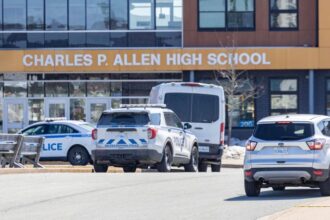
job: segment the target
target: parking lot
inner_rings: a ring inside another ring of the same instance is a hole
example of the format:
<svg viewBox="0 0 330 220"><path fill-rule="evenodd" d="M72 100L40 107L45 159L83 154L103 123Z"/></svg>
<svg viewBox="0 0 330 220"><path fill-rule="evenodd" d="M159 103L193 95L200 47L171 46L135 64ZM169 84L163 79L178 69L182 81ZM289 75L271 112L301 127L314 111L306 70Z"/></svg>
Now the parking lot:
<svg viewBox="0 0 330 220"><path fill-rule="evenodd" d="M293 206L307 202L320 200L320 194L317 189L293 188L283 192L274 192L270 189L264 190L259 198L247 198L244 193L243 174L242 169L230 169L224 168L221 173L192 173L174 172L166 174L155 173L115 174L111 173L103 174L90 173L76 174L65 174L61 173L51 174L17 174L0 176L0 219L64 219L111 219L218 219L256 219Z"/></svg>

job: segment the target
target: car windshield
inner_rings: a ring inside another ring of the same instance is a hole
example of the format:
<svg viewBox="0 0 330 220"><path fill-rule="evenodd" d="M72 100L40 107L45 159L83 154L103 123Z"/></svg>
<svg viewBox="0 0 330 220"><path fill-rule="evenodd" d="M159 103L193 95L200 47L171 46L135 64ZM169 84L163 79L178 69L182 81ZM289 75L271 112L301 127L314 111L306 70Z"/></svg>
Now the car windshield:
<svg viewBox="0 0 330 220"><path fill-rule="evenodd" d="M121 126L133 126L131 125L137 126L146 125L151 122L149 116L147 112L127 112L123 113L122 112L118 113L103 113L98 123L98 125L102 125ZM154 115L150 118L154 119L155 123L157 122L155 121L159 121L157 117ZM151 124L155 124L153 123L151 123Z"/></svg>
<svg viewBox="0 0 330 220"><path fill-rule="evenodd" d="M254 135L256 138L264 140L274 141L279 140L279 141L292 140L297 140L304 139L310 137L314 135L314 129L313 124L309 123L271 123L269 124L258 124L255 130Z"/></svg>
<svg viewBox="0 0 330 220"><path fill-rule="evenodd" d="M95 127L95 126L89 123L81 123L83 124L79 124L79 126L89 131L93 130Z"/></svg>

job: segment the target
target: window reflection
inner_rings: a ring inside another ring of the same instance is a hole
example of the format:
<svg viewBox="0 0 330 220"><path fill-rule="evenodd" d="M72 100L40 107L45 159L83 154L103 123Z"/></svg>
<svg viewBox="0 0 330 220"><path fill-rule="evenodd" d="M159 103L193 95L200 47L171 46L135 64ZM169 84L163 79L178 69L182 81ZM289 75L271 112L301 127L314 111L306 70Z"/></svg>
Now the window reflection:
<svg viewBox="0 0 330 220"><path fill-rule="evenodd" d="M46 83L45 84L45 89L46 97L68 97L68 83L62 82L48 82Z"/></svg>
<svg viewBox="0 0 330 220"><path fill-rule="evenodd" d="M110 95L110 83L102 82L88 82L87 85L87 90L88 96L97 97L105 97Z"/></svg>
<svg viewBox="0 0 330 220"><path fill-rule="evenodd" d="M163 0L161 1L157 1L156 4L156 23L157 29L180 29L182 25L182 1L180 0Z"/></svg>
<svg viewBox="0 0 330 220"><path fill-rule="evenodd" d="M44 100L42 99L32 99L34 100L29 100L29 124L32 124L36 122L44 120Z"/></svg>
<svg viewBox="0 0 330 220"><path fill-rule="evenodd" d="M130 29L153 29L154 27L154 19L153 1L151 0L130 0Z"/></svg>
<svg viewBox="0 0 330 220"><path fill-rule="evenodd" d="M85 1L77 0L70 0L69 3L69 29L72 30L84 30L86 25L85 22L86 18L85 7Z"/></svg>
<svg viewBox="0 0 330 220"><path fill-rule="evenodd" d="M70 102L70 119L73 120L86 120L85 107L85 100L83 99L71 99Z"/></svg>
<svg viewBox="0 0 330 220"><path fill-rule="evenodd" d="M127 4L127 0L111 0L111 7L110 5L111 11L111 29L116 30L123 29L127 29L128 27L128 19Z"/></svg>
<svg viewBox="0 0 330 220"><path fill-rule="evenodd" d="M90 30L105 30L109 29L109 1L107 0L87 0L87 29Z"/></svg>
<svg viewBox="0 0 330 220"><path fill-rule="evenodd" d="M45 0L46 6L46 30L67 30L67 0L55 0L57 1L51 0Z"/></svg>
<svg viewBox="0 0 330 220"><path fill-rule="evenodd" d="M3 0L3 16L4 30L25 30L26 28L26 1L24 0Z"/></svg>
<svg viewBox="0 0 330 220"><path fill-rule="evenodd" d="M69 88L70 96L73 97L82 97L86 96L86 83L84 82L70 82L69 84Z"/></svg>
<svg viewBox="0 0 330 220"><path fill-rule="evenodd" d="M27 23L28 27L28 30L43 30L44 28L44 0L29 0L27 1L28 5L27 10L28 15L27 19L28 19Z"/></svg>
<svg viewBox="0 0 330 220"><path fill-rule="evenodd" d="M25 82L7 81L5 81L4 84L4 97L26 97L27 95L27 83Z"/></svg>
<svg viewBox="0 0 330 220"><path fill-rule="evenodd" d="M29 82L28 85L28 97L44 97L44 83L42 82Z"/></svg>

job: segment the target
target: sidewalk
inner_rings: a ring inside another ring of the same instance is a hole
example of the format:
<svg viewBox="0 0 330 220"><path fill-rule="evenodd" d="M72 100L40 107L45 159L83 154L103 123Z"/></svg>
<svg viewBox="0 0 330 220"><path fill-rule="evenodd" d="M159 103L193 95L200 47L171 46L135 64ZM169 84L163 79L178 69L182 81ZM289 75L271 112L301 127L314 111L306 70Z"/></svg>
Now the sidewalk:
<svg viewBox="0 0 330 220"><path fill-rule="evenodd" d="M268 216L258 219L261 220L312 220L310 219L319 220L329 220L330 218L330 197L326 198L321 198L320 201L299 205L284 211Z"/></svg>

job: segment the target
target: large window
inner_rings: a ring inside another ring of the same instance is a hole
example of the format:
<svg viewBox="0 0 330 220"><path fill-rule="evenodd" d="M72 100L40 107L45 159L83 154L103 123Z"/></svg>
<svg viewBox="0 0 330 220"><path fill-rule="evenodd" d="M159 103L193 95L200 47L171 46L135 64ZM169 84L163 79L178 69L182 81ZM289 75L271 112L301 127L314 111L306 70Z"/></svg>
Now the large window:
<svg viewBox="0 0 330 220"><path fill-rule="evenodd" d="M156 28L159 29L180 29L182 26L182 0L158 0L156 3Z"/></svg>
<svg viewBox="0 0 330 220"><path fill-rule="evenodd" d="M85 30L86 26L86 12L85 14L86 6L85 1L79 0L70 0L69 3L69 29L72 30Z"/></svg>
<svg viewBox="0 0 330 220"><path fill-rule="evenodd" d="M3 16L4 30L25 30L26 28L26 0L3 0Z"/></svg>
<svg viewBox="0 0 330 220"><path fill-rule="evenodd" d="M270 85L271 113L272 115L276 115L290 113L298 113L298 80L296 79L271 79L270 81Z"/></svg>
<svg viewBox="0 0 330 220"><path fill-rule="evenodd" d="M27 3L27 25L28 30L44 30L44 0L28 0Z"/></svg>
<svg viewBox="0 0 330 220"><path fill-rule="evenodd" d="M67 30L67 19L68 15L67 6L67 0L55 0L57 1L51 0L47 0L45 1L46 5L46 30Z"/></svg>
<svg viewBox="0 0 330 220"><path fill-rule="evenodd" d="M90 30L108 30L109 28L109 16L110 14L109 9L110 11L109 4L109 0L87 0L87 29Z"/></svg>
<svg viewBox="0 0 330 220"><path fill-rule="evenodd" d="M271 30L282 29L294 29L292 30L298 29L298 0L270 0L270 28Z"/></svg>
<svg viewBox="0 0 330 220"><path fill-rule="evenodd" d="M218 29L229 30L250 29L254 29L255 25L255 6L254 4L255 0L235 0L237 1L229 0L199 0L199 29Z"/></svg>
<svg viewBox="0 0 330 220"><path fill-rule="evenodd" d="M130 0L130 6L129 4L130 14L130 29L154 29L154 9L153 11L154 5L154 1L152 0Z"/></svg>
<svg viewBox="0 0 330 220"><path fill-rule="evenodd" d="M111 29L115 30L122 29L128 29L128 3L127 1L119 0L111 0L111 6L110 4L111 14Z"/></svg>

